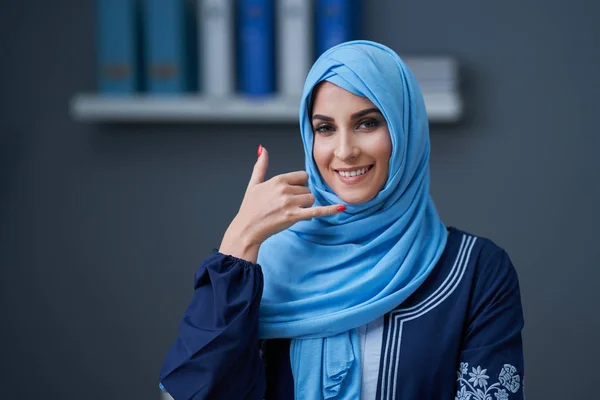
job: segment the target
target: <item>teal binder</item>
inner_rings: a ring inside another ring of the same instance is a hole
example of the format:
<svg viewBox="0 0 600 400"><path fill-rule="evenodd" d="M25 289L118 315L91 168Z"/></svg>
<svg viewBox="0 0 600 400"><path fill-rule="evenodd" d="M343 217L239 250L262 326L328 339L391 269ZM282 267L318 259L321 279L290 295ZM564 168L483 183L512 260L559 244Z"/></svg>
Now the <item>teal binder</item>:
<svg viewBox="0 0 600 400"><path fill-rule="evenodd" d="M138 12L136 0L97 0L97 69L98 89L101 94L132 94L140 89L141 84L139 71L140 61L138 27Z"/></svg>
<svg viewBox="0 0 600 400"><path fill-rule="evenodd" d="M144 73L148 94L178 94L191 91L196 89L197 75L196 65L197 61L195 11L194 2L186 0L144 0L144 9L143 13L145 61Z"/></svg>

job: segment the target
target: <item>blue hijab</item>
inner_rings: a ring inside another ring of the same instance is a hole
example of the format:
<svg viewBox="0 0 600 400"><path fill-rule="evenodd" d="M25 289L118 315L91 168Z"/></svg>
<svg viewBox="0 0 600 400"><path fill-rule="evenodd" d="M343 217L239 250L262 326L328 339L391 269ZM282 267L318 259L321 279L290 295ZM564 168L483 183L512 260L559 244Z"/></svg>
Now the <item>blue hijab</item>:
<svg viewBox="0 0 600 400"><path fill-rule="evenodd" d="M361 386L360 347L357 327L364 325L397 307L420 286L435 266L445 247L447 235L430 196L428 159L430 151L428 121L423 99L413 74L394 51L380 44L367 41L352 41L335 46L320 56L311 69L305 82L299 114L309 188L316 198L315 205L327 205L343 203L322 179L313 158L313 133L309 114L313 89L319 82L328 81L354 94L368 98L382 113L388 124L392 145L388 179L384 187L373 199L361 204L348 204L345 212L331 216L303 221L268 239L261 246L258 259L264 274L264 287L259 320L261 338L292 338L290 353L296 398L305 400L324 399L359 399Z"/></svg>

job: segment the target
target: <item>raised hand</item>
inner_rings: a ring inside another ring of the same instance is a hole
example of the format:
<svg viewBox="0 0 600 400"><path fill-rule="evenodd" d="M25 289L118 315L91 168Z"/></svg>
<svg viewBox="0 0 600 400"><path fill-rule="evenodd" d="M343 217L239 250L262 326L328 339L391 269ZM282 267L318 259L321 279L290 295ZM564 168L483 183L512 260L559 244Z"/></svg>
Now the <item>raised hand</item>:
<svg viewBox="0 0 600 400"><path fill-rule="evenodd" d="M315 199L306 185L308 181L308 174L304 171L292 172L276 176L264 182L264 178L268 167L268 151L261 146L259 150L259 155L238 213L231 223L225 234L219 250L222 254L229 254L255 263L257 258L260 245L269 237L290 227L297 222L302 220L339 213L345 210L344 205L336 205L312 207Z"/></svg>

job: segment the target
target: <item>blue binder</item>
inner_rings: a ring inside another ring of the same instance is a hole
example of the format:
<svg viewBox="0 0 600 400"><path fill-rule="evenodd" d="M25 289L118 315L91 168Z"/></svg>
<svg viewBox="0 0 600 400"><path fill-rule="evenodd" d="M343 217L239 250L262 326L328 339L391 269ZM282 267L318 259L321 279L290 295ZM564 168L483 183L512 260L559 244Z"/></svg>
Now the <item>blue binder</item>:
<svg viewBox="0 0 600 400"><path fill-rule="evenodd" d="M274 0L238 0L237 14L238 52L237 62L239 89L242 94L253 96L267 95L274 92L275 86L274 31L275 27L274 14Z"/></svg>
<svg viewBox="0 0 600 400"><path fill-rule="evenodd" d="M144 0L144 36L145 74L146 89L149 94L179 94L195 89L195 81L196 72L194 67L196 62L195 36L192 12L196 11L191 9L193 3L185 0Z"/></svg>
<svg viewBox="0 0 600 400"><path fill-rule="evenodd" d="M361 8L361 0L316 0L315 9L315 45L316 57L319 57L324 51L338 44L346 41L358 39L360 34L359 29L359 20Z"/></svg>
<svg viewBox="0 0 600 400"><path fill-rule="evenodd" d="M135 0L97 0L97 67L98 89L101 94L132 94L140 89L138 33L138 12Z"/></svg>

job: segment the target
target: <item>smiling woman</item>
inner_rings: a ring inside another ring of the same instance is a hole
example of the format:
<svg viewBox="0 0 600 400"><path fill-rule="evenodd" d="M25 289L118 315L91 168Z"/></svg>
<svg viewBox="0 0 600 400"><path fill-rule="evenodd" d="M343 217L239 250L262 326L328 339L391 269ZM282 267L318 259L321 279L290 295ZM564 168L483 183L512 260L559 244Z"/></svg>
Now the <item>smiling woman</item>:
<svg viewBox="0 0 600 400"><path fill-rule="evenodd" d="M270 154L262 145L240 209L225 233L220 248L202 262L195 276L195 294L180 324L180 333L165 359L160 375L161 387L176 399L322 400L453 399L523 399L523 357L521 335L523 320L517 275L507 254L492 241L443 225L429 192L429 133L425 104L413 74L394 51L375 42L355 41L335 46L319 57L306 79L299 115L307 171L295 171L264 180Z"/></svg>
<svg viewBox="0 0 600 400"><path fill-rule="evenodd" d="M356 95L329 82L323 82L315 88L312 119L314 135L313 155L320 174L329 187L345 202L351 204L363 203L375 197L385 185L388 176L389 162L392 150L390 135L385 119L379 109L367 98Z"/></svg>

